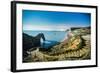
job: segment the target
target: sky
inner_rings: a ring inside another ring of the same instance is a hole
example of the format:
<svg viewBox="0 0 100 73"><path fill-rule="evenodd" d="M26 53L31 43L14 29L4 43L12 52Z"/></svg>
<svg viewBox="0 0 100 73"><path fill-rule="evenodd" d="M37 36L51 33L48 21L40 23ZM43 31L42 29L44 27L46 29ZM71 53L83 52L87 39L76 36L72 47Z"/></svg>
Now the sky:
<svg viewBox="0 0 100 73"><path fill-rule="evenodd" d="M22 18L23 30L47 30L45 31L49 30L62 31L63 31L68 29L72 27L81 27L90 26L91 22L91 15L90 13L86 13L72 12L63 12L49 11L43 11L29 10L23 10L22 13Z"/></svg>

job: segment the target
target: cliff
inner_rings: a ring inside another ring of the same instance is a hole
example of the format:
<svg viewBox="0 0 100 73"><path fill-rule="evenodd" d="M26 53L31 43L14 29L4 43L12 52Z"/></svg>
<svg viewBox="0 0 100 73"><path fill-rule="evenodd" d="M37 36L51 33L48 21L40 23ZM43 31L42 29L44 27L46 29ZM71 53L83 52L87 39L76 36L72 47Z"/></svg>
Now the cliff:
<svg viewBox="0 0 100 73"><path fill-rule="evenodd" d="M76 29L71 31L71 34L72 32L73 36L71 36L66 39L59 44L56 45L51 48L51 51L40 51L38 47L35 51L31 51L30 53L31 54L27 56L29 57L24 58L24 62L35 62L50 61L54 61L69 60L79 60L90 59L91 57L91 48L90 41L91 43L90 36L90 29L88 28L82 29L84 28L78 28Z"/></svg>

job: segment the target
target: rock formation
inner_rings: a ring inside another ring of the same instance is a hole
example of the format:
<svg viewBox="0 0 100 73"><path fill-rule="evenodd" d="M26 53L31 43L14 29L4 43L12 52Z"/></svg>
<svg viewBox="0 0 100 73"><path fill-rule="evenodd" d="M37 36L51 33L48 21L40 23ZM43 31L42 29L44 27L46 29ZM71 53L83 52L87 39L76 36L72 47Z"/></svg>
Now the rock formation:
<svg viewBox="0 0 100 73"><path fill-rule="evenodd" d="M30 50L30 48L34 48L31 50L35 50L37 46L38 47L41 47L41 41L40 43L41 37L45 42L45 38L43 33L39 33L36 37L35 35L34 37L29 35L25 33L23 33L23 56L27 56L27 52L25 52Z"/></svg>

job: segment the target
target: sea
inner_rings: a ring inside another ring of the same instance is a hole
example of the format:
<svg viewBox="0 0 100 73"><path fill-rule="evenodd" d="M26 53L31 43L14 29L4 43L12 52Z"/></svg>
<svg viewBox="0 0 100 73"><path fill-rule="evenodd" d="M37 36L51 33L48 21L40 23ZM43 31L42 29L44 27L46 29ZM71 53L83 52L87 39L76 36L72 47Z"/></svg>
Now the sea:
<svg viewBox="0 0 100 73"><path fill-rule="evenodd" d="M51 47L57 44L58 44L66 37L67 33L66 31L31 31L27 30L29 31L22 31L25 33L29 35L34 37L40 33L43 33L45 37L46 40L44 42L42 38L41 40L41 46L42 48L46 48L46 49Z"/></svg>

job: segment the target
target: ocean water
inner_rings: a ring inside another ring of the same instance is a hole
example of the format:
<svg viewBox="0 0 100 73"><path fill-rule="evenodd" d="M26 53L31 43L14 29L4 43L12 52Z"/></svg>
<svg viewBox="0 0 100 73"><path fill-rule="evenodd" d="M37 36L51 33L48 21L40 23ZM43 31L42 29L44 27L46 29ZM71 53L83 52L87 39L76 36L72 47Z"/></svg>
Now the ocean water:
<svg viewBox="0 0 100 73"><path fill-rule="evenodd" d="M43 33L44 35L46 40L44 42L41 38L41 44L43 48L48 48L55 45L60 42L66 37L67 33L68 32L62 31L22 31L25 33L29 35L34 36L34 37L40 33Z"/></svg>

